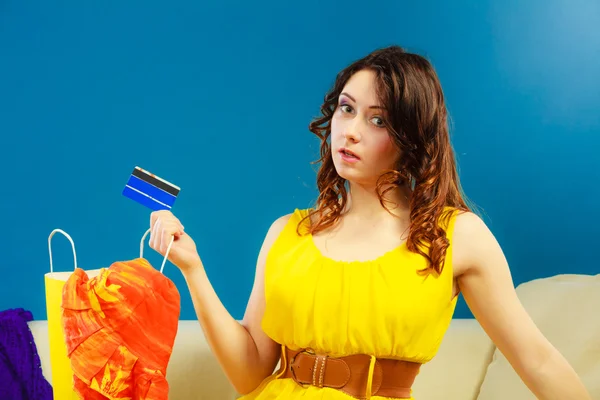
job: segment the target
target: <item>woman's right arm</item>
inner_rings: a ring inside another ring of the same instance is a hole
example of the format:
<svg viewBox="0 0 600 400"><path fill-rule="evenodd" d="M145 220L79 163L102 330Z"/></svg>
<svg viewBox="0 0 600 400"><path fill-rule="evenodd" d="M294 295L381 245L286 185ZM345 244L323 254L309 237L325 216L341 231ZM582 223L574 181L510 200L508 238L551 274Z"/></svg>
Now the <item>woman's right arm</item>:
<svg viewBox="0 0 600 400"><path fill-rule="evenodd" d="M242 323L234 319L220 301L210 282L192 239L185 233L179 221L169 211L159 211L152 214L151 221L152 234L149 245L163 255L172 235L176 238L169 254L169 260L180 268L188 286L196 313L208 343L229 380L239 394L246 394L258 387L263 380L273 372L280 355L280 346L266 335L262 329L261 322L265 310L264 277L266 257L272 245L289 219L289 215L280 218L272 224L263 242L258 258L253 287Z"/></svg>

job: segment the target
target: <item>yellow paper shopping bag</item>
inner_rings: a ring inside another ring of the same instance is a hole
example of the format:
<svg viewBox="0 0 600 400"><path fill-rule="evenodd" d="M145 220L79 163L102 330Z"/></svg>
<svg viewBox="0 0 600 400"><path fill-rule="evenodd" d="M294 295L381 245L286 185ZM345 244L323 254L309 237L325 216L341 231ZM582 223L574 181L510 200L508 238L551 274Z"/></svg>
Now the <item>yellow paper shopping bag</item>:
<svg viewBox="0 0 600 400"><path fill-rule="evenodd" d="M74 388L74 371L72 361L67 351L63 321L72 309L67 310L67 314L64 314L65 307L68 307L68 302L63 304L63 292L66 284L73 275L75 270L79 270L74 242L67 233L60 229L54 229L48 237L48 244L50 264L50 272L45 275L46 302L48 326L53 397L56 400L81 400ZM52 238L56 233L60 233L68 239L72 246L74 267L72 271L55 272L52 254ZM179 294L176 288L172 288L169 298L176 298L176 304L163 305L165 309L174 309L175 316L174 325L176 329L179 315ZM84 270L86 276L91 280L105 273L107 269L97 269L93 270ZM171 329L173 336L160 345L167 347L166 353L170 356L176 330ZM151 388L155 394L161 390L168 389L168 385L160 385L160 376ZM148 229L144 234L140 242L140 252L139 259L143 259L144 240L152 232ZM168 247L160 269L162 275L174 238L172 238ZM83 364L80 356L75 366L78 367L89 364L84 360ZM171 287L172 283L166 285L163 289ZM145 360L139 360L141 366ZM161 371L154 371L161 376ZM76 377L81 380L81 374ZM100 391L96 386L94 390ZM166 318L172 321L174 318ZM81 372L81 367L77 370ZM161 328L161 332L165 330Z"/></svg>
<svg viewBox="0 0 600 400"><path fill-rule="evenodd" d="M73 388L73 374L67 352L61 320L62 314L62 294L65 283L77 267L77 259L74 242L70 236L64 231L59 229L54 229L50 234L48 238L48 242L50 265L50 272L45 275L45 289L50 355L51 370L53 393L53 398L57 400L80 400ZM70 242L72 247L74 262L73 271L61 272L54 271L51 242L53 237L56 233L60 233L66 237ZM97 276L100 270L94 270L86 271L90 277Z"/></svg>

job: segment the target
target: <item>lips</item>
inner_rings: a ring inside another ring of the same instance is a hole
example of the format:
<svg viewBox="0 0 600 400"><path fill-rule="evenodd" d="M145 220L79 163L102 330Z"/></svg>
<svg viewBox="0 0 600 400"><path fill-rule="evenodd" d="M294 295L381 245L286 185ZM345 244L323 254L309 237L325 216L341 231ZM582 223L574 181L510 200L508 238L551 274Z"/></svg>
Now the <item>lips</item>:
<svg viewBox="0 0 600 400"><path fill-rule="evenodd" d="M346 148L342 148L338 151L343 155L349 157L355 158L360 161L360 157L355 153Z"/></svg>

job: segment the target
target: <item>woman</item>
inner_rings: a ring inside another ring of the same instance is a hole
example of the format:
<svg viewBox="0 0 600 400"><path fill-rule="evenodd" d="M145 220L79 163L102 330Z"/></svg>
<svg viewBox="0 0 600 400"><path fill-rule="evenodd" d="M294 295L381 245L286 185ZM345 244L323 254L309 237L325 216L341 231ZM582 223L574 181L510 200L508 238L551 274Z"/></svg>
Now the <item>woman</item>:
<svg viewBox="0 0 600 400"><path fill-rule="evenodd" d="M322 116L311 123L310 130L321 139L321 165L318 175L319 196L315 209L297 210L274 221L267 234L258 258L254 286L241 325L228 313L212 288L192 238L186 234L180 221L167 210L152 213L150 246L164 255L173 236L169 258L183 273L206 338L228 378L244 399L286 399L411 398L410 388L421 365L433 358L453 316L457 296L461 291L476 318L534 394L541 399L589 399L589 395L569 364L539 331L518 301L504 254L487 226L470 211L462 197L449 135L447 116L443 93L435 71L426 59L395 46L375 51L340 72L321 109Z"/></svg>

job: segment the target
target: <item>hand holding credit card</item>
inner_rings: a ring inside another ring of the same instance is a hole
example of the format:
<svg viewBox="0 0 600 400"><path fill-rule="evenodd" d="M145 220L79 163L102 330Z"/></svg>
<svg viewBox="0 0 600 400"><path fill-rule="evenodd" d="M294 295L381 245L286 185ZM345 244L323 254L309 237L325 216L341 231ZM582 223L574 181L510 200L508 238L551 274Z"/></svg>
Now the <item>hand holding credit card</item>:
<svg viewBox="0 0 600 400"><path fill-rule="evenodd" d="M127 183L122 193L125 197L129 198L149 208L154 211L163 210L171 210L180 191L179 187L137 166L136 166L131 174Z"/></svg>

